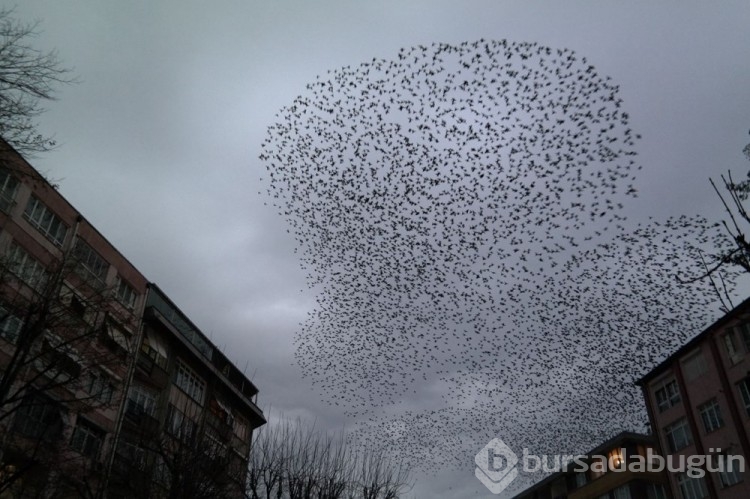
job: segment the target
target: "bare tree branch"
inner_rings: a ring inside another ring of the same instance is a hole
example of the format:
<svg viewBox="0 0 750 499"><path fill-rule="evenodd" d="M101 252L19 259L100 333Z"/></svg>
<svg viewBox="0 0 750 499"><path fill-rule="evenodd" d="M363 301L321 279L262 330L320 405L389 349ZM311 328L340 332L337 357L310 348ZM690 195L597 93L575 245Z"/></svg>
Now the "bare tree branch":
<svg viewBox="0 0 750 499"><path fill-rule="evenodd" d="M0 135L24 156L49 150L55 146L54 138L39 133L35 119L45 111L42 102L54 100L54 90L57 85L71 83L76 81L70 74L70 70L62 66L56 51L42 52L32 46L31 42L38 34L38 23L24 23L14 18L12 9L5 8L0 10Z"/></svg>

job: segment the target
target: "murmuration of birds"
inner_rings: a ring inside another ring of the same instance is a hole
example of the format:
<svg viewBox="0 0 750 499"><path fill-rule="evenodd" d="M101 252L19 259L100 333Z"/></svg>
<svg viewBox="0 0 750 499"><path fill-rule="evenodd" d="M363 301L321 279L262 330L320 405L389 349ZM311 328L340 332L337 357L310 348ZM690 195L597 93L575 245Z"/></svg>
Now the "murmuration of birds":
<svg viewBox="0 0 750 499"><path fill-rule="evenodd" d="M439 43L403 49L394 57L328 71L279 112L261 148L269 196L296 239L301 260L318 304L296 335L296 360L327 402L340 407L358 421L353 439L392 450L401 458L425 470L472 469L474 453L496 436L513 447L548 454L579 453L622 430L643 430L647 416L634 381L708 324L717 312L716 299L706 282L680 286L675 276L686 278L701 272L699 253L729 243L716 226L697 216L632 220L627 215L637 198L639 135L633 130L617 85L576 52L536 44L483 40L455 45ZM731 292L733 275L724 275Z"/></svg>

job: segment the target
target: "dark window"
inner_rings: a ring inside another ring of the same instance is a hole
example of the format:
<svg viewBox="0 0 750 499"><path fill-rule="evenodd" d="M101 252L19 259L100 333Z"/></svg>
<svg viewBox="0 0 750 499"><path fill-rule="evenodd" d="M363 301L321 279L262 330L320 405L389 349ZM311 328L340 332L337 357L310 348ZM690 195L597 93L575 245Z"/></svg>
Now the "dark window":
<svg viewBox="0 0 750 499"><path fill-rule="evenodd" d="M55 440L61 436L63 427L59 404L48 397L38 393L34 393L25 397L17 409L13 426L14 430L23 435L28 437L37 438L47 441L51 441Z"/></svg>
<svg viewBox="0 0 750 499"><path fill-rule="evenodd" d="M13 205L19 183L17 179L8 173L0 171L0 211L8 212Z"/></svg>
<svg viewBox="0 0 750 499"><path fill-rule="evenodd" d="M681 418L681 419L670 425L664 429L667 439L669 450L672 452L676 452L686 447L692 443L692 437L687 422L685 418Z"/></svg>
<svg viewBox="0 0 750 499"><path fill-rule="evenodd" d="M97 459L105 436L105 432L91 423L79 417L70 442L70 447L83 455L93 459Z"/></svg>
<svg viewBox="0 0 750 499"><path fill-rule="evenodd" d="M674 379L669 379L656 386L655 393L656 401L660 412L661 412L677 404L681 401L678 385Z"/></svg>

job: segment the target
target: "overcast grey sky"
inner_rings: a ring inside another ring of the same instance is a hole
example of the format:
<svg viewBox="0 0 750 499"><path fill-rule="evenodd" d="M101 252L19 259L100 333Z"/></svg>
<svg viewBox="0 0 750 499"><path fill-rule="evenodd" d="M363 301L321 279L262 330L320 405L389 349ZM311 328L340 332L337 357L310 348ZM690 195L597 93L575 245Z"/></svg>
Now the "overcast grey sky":
<svg viewBox="0 0 750 499"><path fill-rule="evenodd" d="M455 44L482 38L537 42L548 47L572 49L618 85L633 127L640 135L638 163L644 166L637 185L640 194L631 215L721 214L707 180L729 169L742 176L750 167L740 151L750 140L750 67L748 63L750 6L746 0L661 2L480 0L299 1L218 0L211 3L188 0L84 1L28 0L16 6L17 18L39 21L42 32L35 42L39 49L56 48L65 64L73 68L82 82L62 89L41 120L41 128L56 137L60 149L31 160L33 165L60 181L60 191L151 280L157 283L258 385L264 411L317 418L323 427L353 426L336 407L327 405L295 364L293 336L315 305L315 296L308 289L286 223L266 201L265 167L258 159L266 130L279 110L304 91L306 84L328 71L378 58L393 59L400 48L436 42ZM420 497L490 497L468 469L420 480L414 494Z"/></svg>

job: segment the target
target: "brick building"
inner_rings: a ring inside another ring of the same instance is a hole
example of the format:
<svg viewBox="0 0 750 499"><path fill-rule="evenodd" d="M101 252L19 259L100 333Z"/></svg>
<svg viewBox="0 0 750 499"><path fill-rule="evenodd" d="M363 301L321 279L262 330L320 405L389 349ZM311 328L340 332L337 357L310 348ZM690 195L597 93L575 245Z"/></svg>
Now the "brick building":
<svg viewBox="0 0 750 499"><path fill-rule="evenodd" d="M701 466L708 472L704 478L692 478L684 473L670 473L671 486L676 498L696 499L705 497L718 498L750 498L750 483L736 466L728 470L729 456L741 456L745 461L750 454L748 435L750 428L750 298L721 318L671 355L637 382L642 388L652 428L657 435L664 455L677 461L682 456L711 456L711 466Z"/></svg>
<svg viewBox="0 0 750 499"><path fill-rule="evenodd" d="M203 479L217 481L231 495L241 494L252 431L266 421L254 401L257 389L154 284L149 281L51 185L12 148L0 141L0 397L0 498L35 493L78 496L95 495L106 489L113 495L130 495L122 479L135 473L145 483L150 496L166 495L178 479L168 473L180 450L179 459L211 459L224 471ZM201 485L215 492L217 483Z"/></svg>
<svg viewBox="0 0 750 499"><path fill-rule="evenodd" d="M640 456L644 462L655 453L652 436L628 432L623 432L586 453L586 458L580 460L587 465L585 471L574 461L565 470L554 473L533 486L516 495L513 499L668 499L672 497L668 490L666 472L635 471L629 465L635 456ZM594 463L595 459L602 461Z"/></svg>

